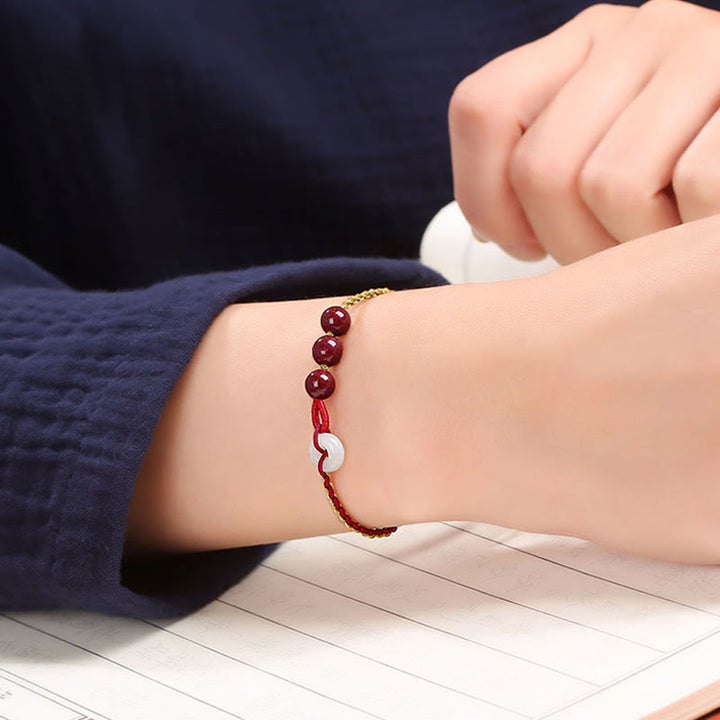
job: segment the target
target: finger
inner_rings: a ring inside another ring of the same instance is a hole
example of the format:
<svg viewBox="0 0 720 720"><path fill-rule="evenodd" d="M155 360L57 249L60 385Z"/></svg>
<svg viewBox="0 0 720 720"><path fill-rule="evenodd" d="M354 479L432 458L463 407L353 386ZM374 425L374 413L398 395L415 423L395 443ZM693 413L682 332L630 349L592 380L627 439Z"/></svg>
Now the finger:
<svg viewBox="0 0 720 720"><path fill-rule="evenodd" d="M720 110L717 110L676 164L672 185L677 199L677 204L682 222L687 222L714 215L720 215Z"/></svg>
<svg viewBox="0 0 720 720"><path fill-rule="evenodd" d="M581 171L579 186L582 197L595 216L616 240L625 241L668 228L681 222L674 196L666 191L671 185L675 168L681 157L712 116L720 101L720 84L715 74L705 69L720 67L720 33L715 28L692 34L679 50L667 59L640 94L617 120L596 148ZM695 205L694 192L686 193L686 183L681 182L685 204Z"/></svg>
<svg viewBox="0 0 720 720"><path fill-rule="evenodd" d="M598 32L617 24L635 9L617 6L600 13L594 8L586 11L548 36L501 56L464 80L457 88L450 103L449 120L455 196L466 218L479 236L500 242L511 254L526 258L544 255L525 217L508 177L509 158L525 130L585 59L591 45L593 28Z"/></svg>
<svg viewBox="0 0 720 720"><path fill-rule="evenodd" d="M618 117L640 92L662 60L663 44L668 41L651 26L636 22L639 11L629 23L616 34L611 45L599 45L581 69L566 83L525 134L515 150L510 167L510 179L534 232L552 255L561 263L567 263L617 244L615 240L585 204L578 187L580 171L599 142Z"/></svg>

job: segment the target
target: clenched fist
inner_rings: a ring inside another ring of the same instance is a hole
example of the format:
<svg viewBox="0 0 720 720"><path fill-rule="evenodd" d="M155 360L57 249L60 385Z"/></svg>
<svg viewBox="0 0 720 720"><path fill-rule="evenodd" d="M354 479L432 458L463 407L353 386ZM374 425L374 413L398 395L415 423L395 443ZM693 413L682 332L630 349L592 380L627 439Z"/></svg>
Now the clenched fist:
<svg viewBox="0 0 720 720"><path fill-rule="evenodd" d="M479 238L496 241L512 256L532 260L549 253L563 265L613 245L720 212L720 12L676 0L651 0L639 8L601 4L589 8L549 35L497 58L461 82L451 100L449 113L455 192L459 205Z"/></svg>

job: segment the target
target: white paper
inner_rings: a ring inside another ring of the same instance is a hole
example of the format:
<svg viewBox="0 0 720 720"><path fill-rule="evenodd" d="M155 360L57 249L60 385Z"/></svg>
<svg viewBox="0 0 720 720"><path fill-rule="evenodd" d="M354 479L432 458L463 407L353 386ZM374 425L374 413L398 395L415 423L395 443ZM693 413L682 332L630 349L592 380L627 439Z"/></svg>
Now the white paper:
<svg viewBox="0 0 720 720"><path fill-rule="evenodd" d="M117 618L72 611L6 613L0 617L0 717L9 720L50 720L171 718L269 720L336 718L520 720L524 718L555 720L635 720L720 677L720 570L640 560L603 550L582 540L525 533L473 522L405 526L389 538L377 541L346 533L285 543L246 579L201 610L181 619L163 621Z"/></svg>

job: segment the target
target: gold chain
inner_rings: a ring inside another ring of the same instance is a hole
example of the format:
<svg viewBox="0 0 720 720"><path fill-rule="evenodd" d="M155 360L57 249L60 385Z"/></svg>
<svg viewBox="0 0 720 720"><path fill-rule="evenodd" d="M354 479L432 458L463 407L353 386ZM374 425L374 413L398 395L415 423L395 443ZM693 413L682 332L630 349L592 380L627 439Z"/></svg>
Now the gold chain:
<svg viewBox="0 0 720 720"><path fill-rule="evenodd" d="M342 309L347 309L363 301L374 297L392 292L389 288L384 287L382 288L376 288L365 290L350 297L341 304Z"/></svg>

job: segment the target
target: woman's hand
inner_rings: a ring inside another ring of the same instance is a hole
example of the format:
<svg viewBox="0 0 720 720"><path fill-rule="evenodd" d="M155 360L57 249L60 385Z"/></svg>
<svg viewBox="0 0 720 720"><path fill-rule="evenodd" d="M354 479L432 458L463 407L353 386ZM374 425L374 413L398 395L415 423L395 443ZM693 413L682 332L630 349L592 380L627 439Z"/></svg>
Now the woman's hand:
<svg viewBox="0 0 720 720"><path fill-rule="evenodd" d="M535 278L507 283L490 283L509 305L506 317L514 318L516 328L503 331L518 357L506 356L504 365L494 365L497 389L488 386L481 370L489 358L475 359L478 389L466 380L473 374L472 363L456 344L449 406L467 411L454 425L466 429L461 447L454 447L443 463L452 470L448 498L463 498L462 519L479 519L528 530L578 536L621 551L677 561L720 563L720 215L647 236ZM494 408L495 426L483 421L488 403ZM455 287L468 295L465 305L472 304L472 285ZM473 463L483 466L484 475L473 473ZM524 317L516 312L521 301L527 309ZM457 385L465 378L464 392Z"/></svg>
<svg viewBox="0 0 720 720"><path fill-rule="evenodd" d="M497 242L514 257L536 260L547 252L564 264L625 241L720 212L720 13L677 0L651 0L639 8L598 4L589 8L550 35L501 56L461 82L451 99L449 115L456 199L478 237Z"/></svg>

